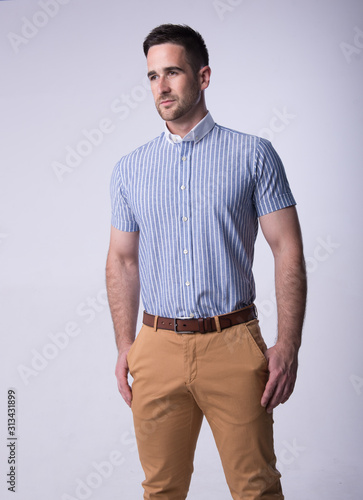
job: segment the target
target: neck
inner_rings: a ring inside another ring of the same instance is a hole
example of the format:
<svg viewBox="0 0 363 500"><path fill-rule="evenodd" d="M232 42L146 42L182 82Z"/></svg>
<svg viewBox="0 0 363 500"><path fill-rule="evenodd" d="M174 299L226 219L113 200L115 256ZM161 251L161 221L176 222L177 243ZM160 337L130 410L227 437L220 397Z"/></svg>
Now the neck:
<svg viewBox="0 0 363 500"><path fill-rule="evenodd" d="M171 133L178 135L183 138L187 133L195 127L206 115L208 111L206 105L205 101L203 96L200 100L197 106L188 112L187 114L176 120L170 121L166 121L167 126Z"/></svg>

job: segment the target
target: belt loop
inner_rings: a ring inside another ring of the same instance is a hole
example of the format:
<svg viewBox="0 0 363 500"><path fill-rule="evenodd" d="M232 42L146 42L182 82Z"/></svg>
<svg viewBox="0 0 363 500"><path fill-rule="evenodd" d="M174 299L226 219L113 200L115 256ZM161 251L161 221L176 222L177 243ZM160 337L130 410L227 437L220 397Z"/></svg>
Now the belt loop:
<svg viewBox="0 0 363 500"><path fill-rule="evenodd" d="M218 333L222 332L221 331L220 322L219 323L219 318L218 316L214 316L215 322L217 329Z"/></svg>
<svg viewBox="0 0 363 500"><path fill-rule="evenodd" d="M160 316L156 315L154 317L154 332L158 331L157 330L157 322L159 317Z"/></svg>

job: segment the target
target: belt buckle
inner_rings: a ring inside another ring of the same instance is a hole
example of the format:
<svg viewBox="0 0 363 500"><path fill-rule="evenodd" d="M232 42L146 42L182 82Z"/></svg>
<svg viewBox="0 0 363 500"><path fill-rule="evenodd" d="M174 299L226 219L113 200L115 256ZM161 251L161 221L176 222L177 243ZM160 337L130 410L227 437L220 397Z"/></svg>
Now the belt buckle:
<svg viewBox="0 0 363 500"><path fill-rule="evenodd" d="M174 332L178 334L191 333L197 333L193 331L177 331L177 320L181 318L174 318Z"/></svg>

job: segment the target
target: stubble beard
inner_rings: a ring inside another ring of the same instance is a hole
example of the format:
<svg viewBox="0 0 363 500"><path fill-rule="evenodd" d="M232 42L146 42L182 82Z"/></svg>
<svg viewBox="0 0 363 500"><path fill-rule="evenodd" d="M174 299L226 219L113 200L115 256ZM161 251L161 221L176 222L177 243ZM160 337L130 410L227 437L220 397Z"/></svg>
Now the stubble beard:
<svg viewBox="0 0 363 500"><path fill-rule="evenodd" d="M162 119L166 121L173 121L179 119L185 115L196 105L200 98L200 90L198 86L197 82L195 82L186 95L181 99L176 96L171 95L167 95L160 97L156 105L157 110ZM169 99L174 101L171 108L167 109L160 104L164 100L169 100Z"/></svg>

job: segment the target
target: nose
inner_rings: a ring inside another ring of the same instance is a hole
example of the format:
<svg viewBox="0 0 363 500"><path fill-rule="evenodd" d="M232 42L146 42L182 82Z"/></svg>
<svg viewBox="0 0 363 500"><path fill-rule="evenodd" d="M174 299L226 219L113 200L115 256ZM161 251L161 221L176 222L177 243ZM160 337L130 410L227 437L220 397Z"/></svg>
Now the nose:
<svg viewBox="0 0 363 500"><path fill-rule="evenodd" d="M161 94L165 94L170 93L171 90L168 82L164 75L161 75L158 81L158 93Z"/></svg>

